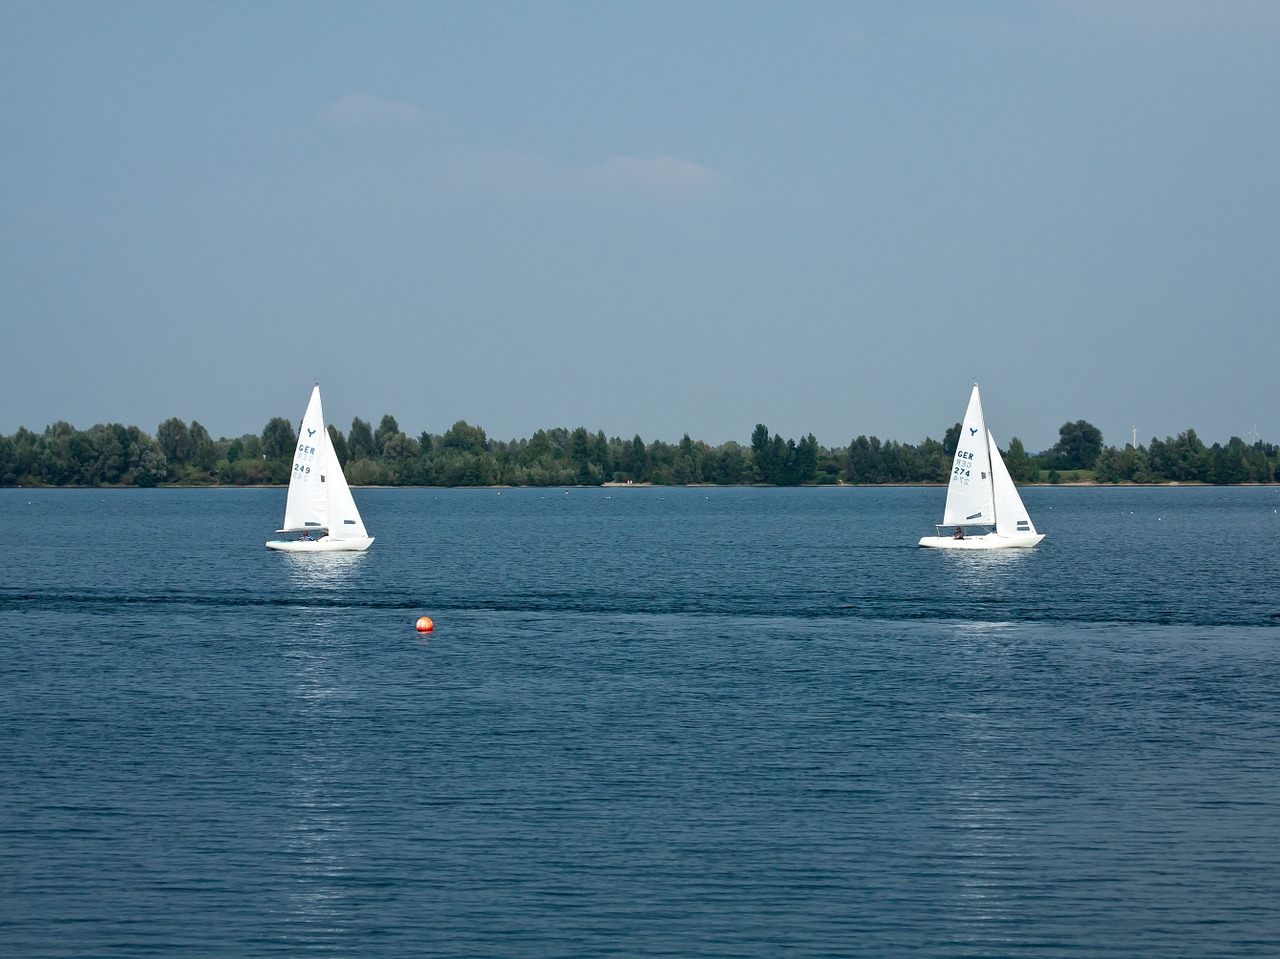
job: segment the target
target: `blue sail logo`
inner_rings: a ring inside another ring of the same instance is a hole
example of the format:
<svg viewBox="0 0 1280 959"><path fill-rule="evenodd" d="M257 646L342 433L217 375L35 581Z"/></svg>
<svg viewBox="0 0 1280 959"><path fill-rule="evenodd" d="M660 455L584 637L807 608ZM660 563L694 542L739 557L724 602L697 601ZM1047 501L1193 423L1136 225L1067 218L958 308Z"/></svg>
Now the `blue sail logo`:
<svg viewBox="0 0 1280 959"><path fill-rule="evenodd" d="M971 436L975 435L977 431L976 428L970 428L970 434Z"/></svg>
<svg viewBox="0 0 1280 959"><path fill-rule="evenodd" d="M314 436L315 430L310 428L308 430L308 435L309 437Z"/></svg>

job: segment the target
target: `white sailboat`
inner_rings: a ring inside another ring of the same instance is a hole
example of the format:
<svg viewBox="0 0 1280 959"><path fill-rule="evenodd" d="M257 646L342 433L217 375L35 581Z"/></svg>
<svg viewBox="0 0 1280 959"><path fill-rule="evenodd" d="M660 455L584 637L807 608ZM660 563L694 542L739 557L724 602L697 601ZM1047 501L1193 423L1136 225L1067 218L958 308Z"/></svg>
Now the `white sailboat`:
<svg viewBox="0 0 1280 959"><path fill-rule="evenodd" d="M938 535L922 537L918 544L922 547L953 549L989 549L1034 546L1044 538L1035 528L1001 457L994 438L986 427L978 387L975 382L965 415L953 463L942 523L936 527ZM968 528L979 527L983 532L969 536ZM954 534L944 535L943 528L954 528Z"/></svg>
<svg viewBox="0 0 1280 959"><path fill-rule="evenodd" d="M270 540L265 544L268 549L297 552L364 551L372 544L332 446L324 421L319 386L315 385L299 430L299 437L293 461L282 529L276 532L290 538Z"/></svg>

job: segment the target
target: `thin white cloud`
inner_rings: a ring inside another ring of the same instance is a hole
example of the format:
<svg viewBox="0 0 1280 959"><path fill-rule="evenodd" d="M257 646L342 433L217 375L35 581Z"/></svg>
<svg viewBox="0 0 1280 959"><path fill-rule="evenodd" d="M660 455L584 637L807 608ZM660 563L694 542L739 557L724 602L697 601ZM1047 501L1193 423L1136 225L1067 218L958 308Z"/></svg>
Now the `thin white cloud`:
<svg viewBox="0 0 1280 959"><path fill-rule="evenodd" d="M420 192L408 185L428 183L451 195L470 190L536 197L608 196L687 200L709 199L723 192L725 182L717 172L693 161L665 155L646 157L619 155L585 165L561 164L540 154L478 147L440 135L430 143L417 138L367 141L363 163L375 164L378 182L396 182L398 170L410 192ZM439 133L445 127L414 104L354 92L331 103L318 115L322 125L334 128L424 132L428 125Z"/></svg>
<svg viewBox="0 0 1280 959"><path fill-rule="evenodd" d="M558 164L539 154L499 150L476 150L459 145L419 155L415 174L419 182L428 182L454 196L473 190L485 196L499 195L571 201L576 198L637 198L676 201L700 201L713 199L725 193L725 180L711 168L686 160L665 156L650 158L616 156L593 164L577 166Z"/></svg>
<svg viewBox="0 0 1280 959"><path fill-rule="evenodd" d="M665 156L647 159L619 155L606 161L599 167L591 168L592 175L598 177L606 186L629 191L643 191L654 194L677 196L708 196L720 191L721 178L712 170L691 161Z"/></svg>
<svg viewBox="0 0 1280 959"><path fill-rule="evenodd" d="M320 119L324 124L338 126L362 126L403 127L416 125L423 120L422 110L410 103L380 98L361 93L354 93L343 97L330 104L322 111Z"/></svg>

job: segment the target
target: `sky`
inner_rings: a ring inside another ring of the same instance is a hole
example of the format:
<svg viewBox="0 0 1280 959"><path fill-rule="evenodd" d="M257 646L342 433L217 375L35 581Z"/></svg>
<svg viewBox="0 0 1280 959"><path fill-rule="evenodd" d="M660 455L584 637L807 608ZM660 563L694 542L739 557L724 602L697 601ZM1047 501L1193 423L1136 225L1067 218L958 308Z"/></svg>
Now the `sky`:
<svg viewBox="0 0 1280 959"><path fill-rule="evenodd" d="M0 2L0 431L119 422L153 432L166 417L200 421L215 437L258 433L273 416L299 421L313 383L320 382L330 423L394 416L411 437L465 420L501 440L577 425L628 438L749 442L754 426L839 447L861 434L916 444L960 419L975 380L998 443L1017 435L1032 453L1052 446L1063 423L1087 419L1112 446L1195 430L1205 442L1280 438L1276 383L1280 321L1280 5L1268 0L1053 2L436 2Z"/></svg>

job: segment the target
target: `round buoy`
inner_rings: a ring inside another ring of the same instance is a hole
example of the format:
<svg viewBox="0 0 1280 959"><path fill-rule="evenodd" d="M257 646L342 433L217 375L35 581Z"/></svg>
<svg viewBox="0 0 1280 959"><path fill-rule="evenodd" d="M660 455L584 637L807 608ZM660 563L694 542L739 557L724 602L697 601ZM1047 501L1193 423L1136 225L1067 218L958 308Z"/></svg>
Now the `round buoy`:
<svg viewBox="0 0 1280 959"><path fill-rule="evenodd" d="M434 625L431 618L424 616L417 619L416 628L418 632L429 632L433 631Z"/></svg>

